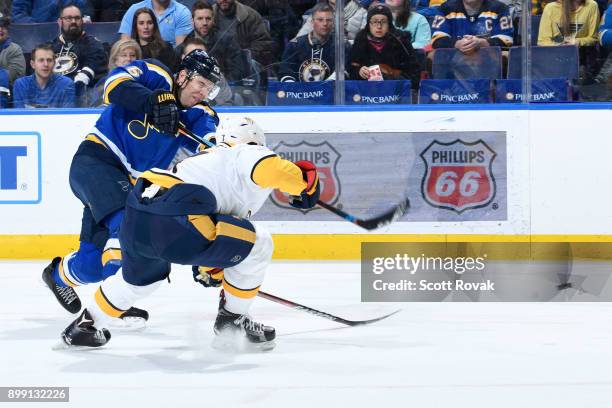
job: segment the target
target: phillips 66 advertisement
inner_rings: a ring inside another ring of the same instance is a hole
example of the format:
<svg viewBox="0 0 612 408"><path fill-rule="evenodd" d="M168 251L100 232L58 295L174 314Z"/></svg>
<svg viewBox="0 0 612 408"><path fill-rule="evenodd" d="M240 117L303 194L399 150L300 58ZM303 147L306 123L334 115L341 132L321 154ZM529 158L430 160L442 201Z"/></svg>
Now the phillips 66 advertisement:
<svg viewBox="0 0 612 408"><path fill-rule="evenodd" d="M422 132L366 133L268 134L268 145L282 157L291 161L308 160L316 164L322 181L321 199L354 214L379 214L404 197L410 198L412 208L402 220L409 221L507 221L507 180L506 133L501 131L479 132ZM307 217L296 217L296 210L288 206L288 196L276 191L255 218L259 220L336 220L334 215L317 207L303 212Z"/></svg>

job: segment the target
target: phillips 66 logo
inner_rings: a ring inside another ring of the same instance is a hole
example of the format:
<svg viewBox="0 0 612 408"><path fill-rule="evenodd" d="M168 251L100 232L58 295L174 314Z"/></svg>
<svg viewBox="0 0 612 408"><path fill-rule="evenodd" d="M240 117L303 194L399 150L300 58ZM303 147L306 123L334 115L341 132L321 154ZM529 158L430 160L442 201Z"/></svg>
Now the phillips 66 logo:
<svg viewBox="0 0 612 408"><path fill-rule="evenodd" d="M310 161L316 165L320 183L320 200L327 202L333 205L337 202L340 195L340 184L337 170L337 166L341 156L337 150L327 141L317 144L313 144L303 141L296 144L291 144L281 141L273 150L282 158L293 162L304 160ZM277 207L295 209L288 204L288 196L275 189L270 198ZM301 210L305 213L313 209Z"/></svg>
<svg viewBox="0 0 612 408"><path fill-rule="evenodd" d="M497 154L482 139L471 143L458 139L449 143L445 143L434 140L420 155L425 164L425 173L422 180L421 187L422 196L427 203L435 207L452 210L460 214L466 210L484 207L491 203L496 193L496 184L492 169L492 164Z"/></svg>

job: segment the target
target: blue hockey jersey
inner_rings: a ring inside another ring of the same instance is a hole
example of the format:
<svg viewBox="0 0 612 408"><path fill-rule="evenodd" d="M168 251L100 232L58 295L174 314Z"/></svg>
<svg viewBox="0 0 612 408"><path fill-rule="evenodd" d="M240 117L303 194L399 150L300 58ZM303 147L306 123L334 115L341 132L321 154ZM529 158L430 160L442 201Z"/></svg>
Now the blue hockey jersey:
<svg viewBox="0 0 612 408"><path fill-rule="evenodd" d="M119 160L134 179L144 171L154 167L166 169L175 163L182 150L184 156L197 152L199 144L183 136L177 136L161 133L147 121L146 104L149 96L153 90L161 89L174 91L174 80L169 70L157 60L137 60L128 65L117 68L110 73L104 87L104 102L110 105L105 108L88 138L93 141L103 143ZM193 133L202 136L215 131L218 119L214 110L203 102L191 108L180 110L180 122Z"/></svg>
<svg viewBox="0 0 612 408"><path fill-rule="evenodd" d="M486 39L491 46L510 47L513 43L513 23L507 6L497 0L484 0L479 11L472 16L466 11L462 0L450 0L440 5L439 14L435 16L432 25L432 42L433 48L453 48L456 41L467 35L477 36Z"/></svg>

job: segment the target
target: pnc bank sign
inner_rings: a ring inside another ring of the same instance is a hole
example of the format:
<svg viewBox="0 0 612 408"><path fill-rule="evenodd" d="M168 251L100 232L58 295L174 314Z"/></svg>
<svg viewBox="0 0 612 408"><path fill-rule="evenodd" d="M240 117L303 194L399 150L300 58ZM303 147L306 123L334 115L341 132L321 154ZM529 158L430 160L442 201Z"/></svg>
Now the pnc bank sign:
<svg viewBox="0 0 612 408"><path fill-rule="evenodd" d="M41 202L41 139L40 134L33 132L0 132L0 204L32 204Z"/></svg>

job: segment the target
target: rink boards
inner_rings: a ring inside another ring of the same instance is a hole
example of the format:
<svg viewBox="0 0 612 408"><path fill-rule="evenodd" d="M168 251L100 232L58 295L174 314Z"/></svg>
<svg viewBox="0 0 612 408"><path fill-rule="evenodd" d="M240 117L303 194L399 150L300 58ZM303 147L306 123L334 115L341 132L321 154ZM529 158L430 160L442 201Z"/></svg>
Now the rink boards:
<svg viewBox="0 0 612 408"><path fill-rule="evenodd" d="M255 219L274 233L277 259L359 259L361 242L592 242L588 250L595 258L608 257L612 227L610 182L612 142L611 104L585 105L564 104L529 107L468 106L432 108L414 107L404 110L354 108L250 110L246 109L221 111L220 117L246 114L258 120L268 135L268 144L287 159L313 159L322 172L323 188L322 197L354 215L366 218L380 213L407 194L413 207L405 218L381 230L368 233L320 209L305 214L286 208L286 198L275 194ZM14 111L0 114L0 258L45 258L65 252L77 244L82 208L68 187L68 172L71 159L83 137L96 121L97 112L79 110L49 111Z"/></svg>

